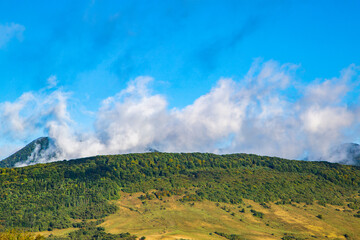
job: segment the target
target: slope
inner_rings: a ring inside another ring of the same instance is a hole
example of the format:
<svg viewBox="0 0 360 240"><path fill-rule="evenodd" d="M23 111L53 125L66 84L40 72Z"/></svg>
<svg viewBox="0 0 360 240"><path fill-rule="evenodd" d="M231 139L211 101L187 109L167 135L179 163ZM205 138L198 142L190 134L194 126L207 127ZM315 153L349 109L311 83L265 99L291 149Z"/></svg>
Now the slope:
<svg viewBox="0 0 360 240"><path fill-rule="evenodd" d="M260 203L245 199L242 203L236 204L211 202L206 200L185 202L179 201L182 196L166 196L161 199L143 200L139 199L143 193L133 193L131 194L124 194L121 200L114 201L119 208L118 212L105 218L105 222L100 225L113 234L128 231L138 236L146 236L146 239L224 239L214 233L236 234L241 239L280 239L286 236L292 236L296 239L345 239L345 235L354 239L360 235L360 218L354 217L350 208L346 206L341 207L332 205L322 206L315 203L310 205L294 202L290 204ZM254 211L264 215L254 215ZM317 216L321 215L321 219Z"/></svg>

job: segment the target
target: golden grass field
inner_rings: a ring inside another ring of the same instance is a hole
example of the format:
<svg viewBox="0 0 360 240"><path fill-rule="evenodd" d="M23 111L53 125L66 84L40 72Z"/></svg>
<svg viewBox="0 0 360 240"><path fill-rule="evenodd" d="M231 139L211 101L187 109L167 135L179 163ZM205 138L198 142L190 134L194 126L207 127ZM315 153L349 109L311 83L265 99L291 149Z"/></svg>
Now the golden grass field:
<svg viewBox="0 0 360 240"><path fill-rule="evenodd" d="M101 225L105 228L106 232L113 233L129 232L139 237L144 236L149 240L154 239L226 239L215 234L215 231L230 234L236 234L248 240L253 240L281 239L285 234L304 239L360 239L360 219L353 216L357 211L344 207L328 205L324 207L316 204L312 205L297 204L277 205L273 203L266 203L271 208L266 208L250 200L244 200L244 204L236 205L206 201L198 202L181 202L177 200L181 197L166 197L161 200L156 199L142 201L138 198L142 193L129 194L123 193L121 199L113 202L119 206L119 210L114 214L107 217ZM74 229L50 231L41 233L47 236L51 233L55 235L63 235ZM252 216L251 209L264 213L264 218ZM241 208L245 208L245 213L240 212ZM315 216L322 215L322 220ZM349 238L344 238L346 233Z"/></svg>

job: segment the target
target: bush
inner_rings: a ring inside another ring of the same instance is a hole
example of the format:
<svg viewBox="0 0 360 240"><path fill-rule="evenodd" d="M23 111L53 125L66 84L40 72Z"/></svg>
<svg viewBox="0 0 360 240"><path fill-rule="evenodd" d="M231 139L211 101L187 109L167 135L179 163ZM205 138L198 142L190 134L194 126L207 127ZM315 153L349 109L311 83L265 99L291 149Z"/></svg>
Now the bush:
<svg viewBox="0 0 360 240"><path fill-rule="evenodd" d="M263 218L264 214L261 212L259 212L255 210L251 209L250 211L253 213L253 216L261 218Z"/></svg>

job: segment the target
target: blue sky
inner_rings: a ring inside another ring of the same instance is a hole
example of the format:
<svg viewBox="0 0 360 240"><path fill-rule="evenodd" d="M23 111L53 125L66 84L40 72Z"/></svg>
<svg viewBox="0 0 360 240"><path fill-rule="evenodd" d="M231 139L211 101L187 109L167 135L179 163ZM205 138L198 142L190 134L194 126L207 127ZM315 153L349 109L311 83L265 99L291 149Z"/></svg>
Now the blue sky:
<svg viewBox="0 0 360 240"><path fill-rule="evenodd" d="M147 84L153 96L161 95L166 101L166 110L176 109L184 112L186 108L218 86L220 78L229 78L246 88L246 77L256 61L275 61L280 67L290 63L296 66L296 74L290 73L298 87L295 91L292 85L278 91L277 95L289 102L299 102L304 94L304 88L340 76L340 72L351 65L360 66L360 30L360 1L202 1L198 0L158 1L94 1L0 1L0 103L16 103L24 93L30 93L45 99L58 90L67 96L66 111L77 129L86 129L99 122L99 111L103 106L103 100L127 91L130 82L140 76L148 76L154 79ZM23 135L14 134L8 129L3 130L1 142L3 147L14 141L13 149L37 136L48 134L49 129L44 122L36 121L36 130ZM340 105L352 113L357 112L358 86L353 82L350 88L332 107ZM28 113L39 106L32 105L19 111L20 117L32 119L39 115ZM217 146L221 142L230 145L235 133L229 130L227 137L216 138ZM346 125L346 129L340 129L347 136L346 140L357 141L355 136L348 137L355 128L354 124ZM230 151L251 151L251 148L236 148ZM49 87L49 78L54 80L53 88ZM345 139L337 137L332 144ZM162 141L149 141L155 145ZM2 122L11 121L3 117ZM122 97L119 102L127 101ZM308 151L305 146L302 151Z"/></svg>

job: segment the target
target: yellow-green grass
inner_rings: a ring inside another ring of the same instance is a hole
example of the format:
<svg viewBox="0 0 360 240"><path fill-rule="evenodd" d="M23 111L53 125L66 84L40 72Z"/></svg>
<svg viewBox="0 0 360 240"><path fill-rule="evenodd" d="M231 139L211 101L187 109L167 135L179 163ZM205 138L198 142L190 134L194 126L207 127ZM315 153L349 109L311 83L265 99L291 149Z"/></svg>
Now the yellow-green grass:
<svg viewBox="0 0 360 240"><path fill-rule="evenodd" d="M101 224L108 233L118 233L129 232L140 237L144 236L148 239L225 239L213 233L216 231L228 234L236 234L241 236L245 239L256 239L260 240L273 239L280 239L286 234L305 239L345 239L345 233L353 239L360 239L360 219L353 216L357 211L345 207L327 205L326 207L316 204L312 205L296 204L277 205L273 203L266 203L271 208L266 208L250 200L244 200L243 204L236 205L206 201L198 202L179 202L180 196L165 197L161 200L156 199L143 201L138 198L142 193L127 194L123 192L121 199L113 202L120 208L117 212L105 218L105 222ZM256 217L249 211L252 209L264 213L264 218ZM46 232L46 234L63 235L69 231L57 230L52 232ZM245 214L239 211L244 208ZM322 215L322 219L318 218L317 215Z"/></svg>
<svg viewBox="0 0 360 240"><path fill-rule="evenodd" d="M55 229L51 231L35 232L36 235L39 234L43 236L47 237L52 234L52 235L60 237L65 237L71 232L77 230L76 228L68 228L66 229Z"/></svg>
<svg viewBox="0 0 360 240"><path fill-rule="evenodd" d="M332 206L328 206L296 204L278 205L271 203L267 204L271 208L265 208L259 204L245 199L243 204L237 205L220 203L218 204L208 201L183 203L178 201L179 197L169 197L162 200L150 200L142 201L138 198L142 193L135 194L123 194L122 198L115 202L119 207L119 211L108 217L102 225L110 233L130 232L139 236L146 236L146 239L176 239L180 238L193 239L224 239L216 235L209 233L220 232L240 235L247 239L280 239L285 233L304 238L331 239L345 239L344 234L355 238L360 235L360 219L353 216L356 211L347 212L348 208ZM264 217L260 218L253 216L251 209L264 213ZM240 212L241 208L245 208L245 213ZM322 220L315 216L322 215Z"/></svg>

